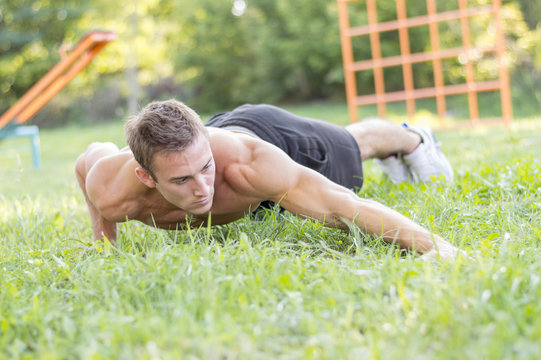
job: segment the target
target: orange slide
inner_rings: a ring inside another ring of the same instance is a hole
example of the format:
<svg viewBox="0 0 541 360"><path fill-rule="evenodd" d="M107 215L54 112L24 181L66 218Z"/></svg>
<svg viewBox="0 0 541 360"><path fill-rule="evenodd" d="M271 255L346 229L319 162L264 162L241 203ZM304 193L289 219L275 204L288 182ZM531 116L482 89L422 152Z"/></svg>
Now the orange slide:
<svg viewBox="0 0 541 360"><path fill-rule="evenodd" d="M82 69L86 67L101 50L110 42L116 39L116 34L112 32L97 31L93 31L82 38L76 46L74 46L68 54L61 46L61 61L54 67L20 99L0 117L0 140L7 137L20 136L27 136L32 138L32 148L34 164L35 168L40 168L39 149L39 138L37 126L26 126L24 127L16 125L23 123L29 119L38 111L55 95L75 77Z"/></svg>

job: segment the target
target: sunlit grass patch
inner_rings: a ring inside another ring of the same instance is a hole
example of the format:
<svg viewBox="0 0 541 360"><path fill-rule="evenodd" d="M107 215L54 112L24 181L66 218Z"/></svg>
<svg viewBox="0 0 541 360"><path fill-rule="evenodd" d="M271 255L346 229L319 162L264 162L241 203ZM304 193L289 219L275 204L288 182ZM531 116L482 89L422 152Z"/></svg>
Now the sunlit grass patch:
<svg viewBox="0 0 541 360"><path fill-rule="evenodd" d="M93 243L91 227L84 202L71 171L77 154L92 140L112 140L121 145L121 125L79 132L69 129L43 132L44 168L37 178L31 169L3 168L0 179L0 358L72 358L95 359L125 358L284 359L375 359L536 358L541 350L541 302L541 191L540 124L525 121L508 130L500 128L437 133L455 169L455 182L449 185L437 178L433 184L391 184L374 163L365 164L365 184L358 195L380 201L444 237L469 253L472 258L445 262L425 262L418 256L385 244L380 238L334 230L273 208L224 226L192 228L188 231L162 231L133 222L121 225L117 244ZM64 138L68 147L52 146Z"/></svg>

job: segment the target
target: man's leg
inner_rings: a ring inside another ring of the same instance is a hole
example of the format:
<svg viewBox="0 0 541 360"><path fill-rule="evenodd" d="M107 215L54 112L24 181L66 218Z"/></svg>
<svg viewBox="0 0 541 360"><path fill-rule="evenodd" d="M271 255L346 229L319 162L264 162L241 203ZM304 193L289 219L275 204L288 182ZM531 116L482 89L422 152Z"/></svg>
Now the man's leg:
<svg viewBox="0 0 541 360"><path fill-rule="evenodd" d="M390 156L398 154L408 154L414 151L421 142L421 137L417 134L407 130L403 127L381 119L371 118L346 126L346 130L351 133L358 145L360 150L362 159L365 160L374 158L379 159L384 159Z"/></svg>
<svg viewBox="0 0 541 360"><path fill-rule="evenodd" d="M434 176L444 175L449 182L453 177L452 167L440 149L437 141L433 133L429 128L413 126L407 127L397 125L382 119L372 118L347 126L346 130L352 134L360 149L363 160L374 158L383 170L391 179L395 183L417 181L427 182Z"/></svg>

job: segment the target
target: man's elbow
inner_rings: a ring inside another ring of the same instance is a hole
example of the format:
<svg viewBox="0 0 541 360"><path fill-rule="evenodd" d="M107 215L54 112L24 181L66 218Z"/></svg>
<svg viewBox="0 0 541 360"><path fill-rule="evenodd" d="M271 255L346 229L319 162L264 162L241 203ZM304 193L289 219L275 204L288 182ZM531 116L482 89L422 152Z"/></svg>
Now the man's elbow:
<svg viewBox="0 0 541 360"><path fill-rule="evenodd" d="M86 152L81 153L76 160L74 167L74 171L79 183L83 182L84 184L84 180L86 176L86 170L85 172L86 164Z"/></svg>

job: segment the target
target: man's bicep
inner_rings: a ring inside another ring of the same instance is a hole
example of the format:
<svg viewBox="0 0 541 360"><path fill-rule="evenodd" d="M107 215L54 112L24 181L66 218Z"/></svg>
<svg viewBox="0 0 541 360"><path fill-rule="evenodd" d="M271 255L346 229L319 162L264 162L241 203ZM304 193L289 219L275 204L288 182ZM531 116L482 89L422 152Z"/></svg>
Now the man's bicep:
<svg viewBox="0 0 541 360"><path fill-rule="evenodd" d="M327 222L334 221L336 214L336 210L347 202L350 203L356 196L353 192L329 180L317 172L294 161L284 152L278 148L269 144L268 146L260 146L253 151L251 161L231 171L238 174L237 189L243 193L261 200L269 200L273 201L294 214Z"/></svg>
<svg viewBox="0 0 541 360"><path fill-rule="evenodd" d="M301 216L311 217L321 220L332 217L339 203L349 202L357 196L349 190L331 181L319 173L294 161L282 150L265 152L254 158L254 166L249 167L251 182L255 190L267 195L266 200L272 200L291 212Z"/></svg>

